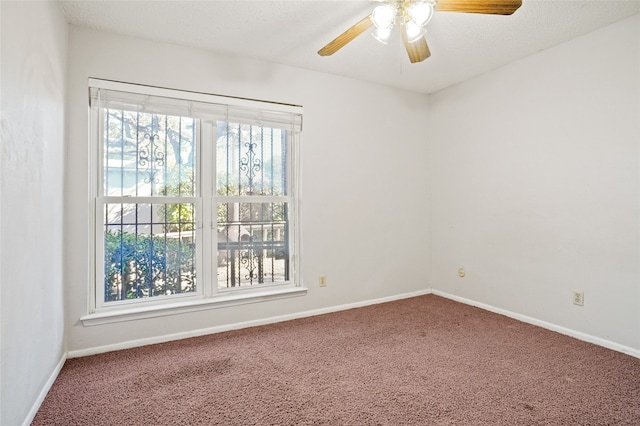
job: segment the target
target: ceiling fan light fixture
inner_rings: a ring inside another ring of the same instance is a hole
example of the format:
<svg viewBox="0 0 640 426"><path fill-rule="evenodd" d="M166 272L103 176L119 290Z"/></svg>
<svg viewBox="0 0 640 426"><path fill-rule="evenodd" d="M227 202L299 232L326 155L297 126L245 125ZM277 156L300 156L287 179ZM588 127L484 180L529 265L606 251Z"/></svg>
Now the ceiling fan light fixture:
<svg viewBox="0 0 640 426"><path fill-rule="evenodd" d="M413 3L407 8L407 12L412 21L414 21L417 25L421 27L425 27L429 22L433 16L435 3L434 1L427 1L423 2L417 2Z"/></svg>
<svg viewBox="0 0 640 426"><path fill-rule="evenodd" d="M407 36L408 43L413 43L418 40L425 35L427 29L417 24L413 20L409 20L404 24Z"/></svg>
<svg viewBox="0 0 640 426"><path fill-rule="evenodd" d="M395 20L397 12L396 8L390 4L386 3L376 7L372 12L371 19L374 24L378 29L382 28L387 29L391 29Z"/></svg>
<svg viewBox="0 0 640 426"><path fill-rule="evenodd" d="M431 56L430 50L425 37L426 27L432 17L437 5L437 11L472 13L494 15L510 15L517 11L522 5L523 0L374 0L383 3L375 7L372 12L350 27L318 51L320 56L330 56L361 34L375 26L377 29L373 35L377 39L383 43L387 41L394 25L400 27L402 41L412 64L424 61Z"/></svg>
<svg viewBox="0 0 640 426"><path fill-rule="evenodd" d="M372 35L375 39L384 44L387 45L390 38L392 30L392 26L391 26L387 28L376 28L376 31L373 32Z"/></svg>

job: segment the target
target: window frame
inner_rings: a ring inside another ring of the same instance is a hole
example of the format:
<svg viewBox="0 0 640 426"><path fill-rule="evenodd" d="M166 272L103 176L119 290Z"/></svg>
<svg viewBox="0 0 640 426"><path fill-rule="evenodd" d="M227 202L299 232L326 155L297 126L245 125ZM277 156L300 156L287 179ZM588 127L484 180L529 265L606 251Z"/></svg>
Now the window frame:
<svg viewBox="0 0 640 426"><path fill-rule="evenodd" d="M302 125L302 107L300 106L229 97L91 78L89 82L89 159L90 261L88 303L88 314L80 318L85 326L210 308L306 294L306 289L302 286L299 253L300 248L299 209L299 142ZM108 106L101 105L95 91L115 91L135 97L141 95L155 99L162 98L154 113L173 116L172 108L185 106L199 110L198 114L184 115L196 119L196 191L194 196L185 197L161 196L108 196L104 194L104 112ZM193 203L196 213L196 292L104 302L104 206L110 202L123 203L140 203L164 204L177 203ZM218 249L216 205L226 201L246 202L287 202L290 228L289 251L289 281L284 283L268 283L238 288L219 288L216 275ZM234 113L238 122L268 127L275 122L290 135L287 145L287 196L218 196L216 185L216 121L234 122ZM162 103L165 99L168 105L164 113ZM291 120L291 127L287 128L286 120Z"/></svg>

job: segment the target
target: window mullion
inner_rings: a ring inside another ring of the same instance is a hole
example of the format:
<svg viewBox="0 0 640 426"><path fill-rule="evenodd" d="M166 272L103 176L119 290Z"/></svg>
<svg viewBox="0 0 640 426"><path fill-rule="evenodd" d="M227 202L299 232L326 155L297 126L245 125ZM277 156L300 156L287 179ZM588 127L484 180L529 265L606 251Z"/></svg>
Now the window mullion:
<svg viewBox="0 0 640 426"><path fill-rule="evenodd" d="M180 197L168 196L142 196L138 197L126 196L98 196L97 198L106 203L133 203L156 204L176 204L195 203L200 201L200 197L195 196L191 197L185 196Z"/></svg>
<svg viewBox="0 0 640 426"><path fill-rule="evenodd" d="M214 182L215 170L215 124L209 120L200 121L199 138L200 155L197 159L198 168L200 172L198 176L199 180L199 194L202 200L202 208L200 220L200 227L202 231L202 238L200 246L202 273L201 285L203 286L203 294L206 298L215 295L216 279L216 273L215 264L216 253L214 249L216 242L216 228L214 212L215 212L215 186Z"/></svg>
<svg viewBox="0 0 640 426"><path fill-rule="evenodd" d="M254 195L248 196L223 196L219 195L216 197L218 202L225 203L287 203L292 201L292 197L288 195L282 196L258 196Z"/></svg>

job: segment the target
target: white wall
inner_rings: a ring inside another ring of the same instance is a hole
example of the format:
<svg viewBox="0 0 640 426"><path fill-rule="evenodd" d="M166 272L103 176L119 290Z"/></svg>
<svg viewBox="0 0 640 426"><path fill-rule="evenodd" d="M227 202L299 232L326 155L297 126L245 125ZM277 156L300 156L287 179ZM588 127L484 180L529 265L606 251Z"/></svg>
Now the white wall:
<svg viewBox="0 0 640 426"><path fill-rule="evenodd" d="M1 315L0 352L0 425L17 425L29 418L32 409L42 397L41 393L65 354L64 329L63 275L64 120L67 38L67 25L56 4L49 2L15 2L1 1L0 5L1 17L1 114L0 187L1 199L0 252Z"/></svg>
<svg viewBox="0 0 640 426"><path fill-rule="evenodd" d="M71 27L70 44L68 112L69 116L68 183L66 262L68 285L66 289L69 351L79 350L288 314L423 290L427 288L425 261L428 250L427 225L427 197L423 190L426 175L426 97L353 80L276 65L217 55L203 51ZM87 81L89 77L109 79L218 94L304 105L304 126L302 136L302 251L303 281L310 291L303 297L102 326L84 327L78 319L87 312L89 224L88 199ZM318 288L318 277L321 273L327 276L327 288Z"/></svg>
<svg viewBox="0 0 640 426"><path fill-rule="evenodd" d="M635 349L640 349L639 154L640 130L640 14L623 21L529 57L430 96L429 136L432 219L430 226L431 245L430 284L435 289L581 332ZM585 306L572 305L572 290L585 291ZM466 268L466 278L457 277L459 267Z"/></svg>

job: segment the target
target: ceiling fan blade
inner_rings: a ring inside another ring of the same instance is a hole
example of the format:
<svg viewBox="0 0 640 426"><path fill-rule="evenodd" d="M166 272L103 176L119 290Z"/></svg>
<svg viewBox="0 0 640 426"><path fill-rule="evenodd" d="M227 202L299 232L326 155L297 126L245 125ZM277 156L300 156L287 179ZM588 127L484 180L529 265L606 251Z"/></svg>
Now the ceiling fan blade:
<svg viewBox="0 0 640 426"><path fill-rule="evenodd" d="M421 62L428 58L431 54L425 38L426 37L422 37L413 43L409 43L405 27L402 27L401 33L404 44L411 63Z"/></svg>
<svg viewBox="0 0 640 426"><path fill-rule="evenodd" d="M328 56L333 54L366 30L370 28L373 24L371 19L371 15L369 15L355 24L318 51L318 54L322 56Z"/></svg>
<svg viewBox="0 0 640 426"><path fill-rule="evenodd" d="M522 5L522 0L438 0L435 7L436 11L460 12L473 13L488 14L511 15Z"/></svg>

